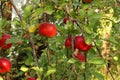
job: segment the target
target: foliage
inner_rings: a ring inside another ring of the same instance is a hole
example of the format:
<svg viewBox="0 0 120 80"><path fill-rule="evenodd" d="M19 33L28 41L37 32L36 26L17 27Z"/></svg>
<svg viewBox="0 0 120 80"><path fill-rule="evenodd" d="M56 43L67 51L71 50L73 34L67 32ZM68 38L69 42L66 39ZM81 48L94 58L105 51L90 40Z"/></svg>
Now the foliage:
<svg viewBox="0 0 120 80"><path fill-rule="evenodd" d="M26 80L29 76L39 78L36 80L112 80L112 79L116 80L120 80L120 77L117 75L120 75L120 67L119 69L120 63L120 54L119 56L120 50L120 37L120 13L119 15L120 9L120 4L115 1L117 0L94 0L90 3L83 3L82 0L46 0L44 3L44 0L28 0L29 2L23 6L22 7L23 12L21 16L22 20L20 20L20 16L16 17L12 20L6 20L8 19L2 17L0 21L0 35L1 37L3 33L6 33L11 34L12 38L5 43L13 43L13 45L10 49L6 50L4 50L0 49L0 57L7 57L11 60L12 64L12 68L10 72L3 74L1 74L0 79L1 80L5 79L16 80L20 79L22 80ZM69 35L75 36L76 35L82 35L80 34L84 34L86 42L92 44L93 46L88 52L83 55L87 55L87 61L83 62L81 62L74 57L73 56L73 51L74 50L65 48L64 43L66 39ZM38 28L40 23L42 23L43 22L48 22L52 23L57 26L56 27L57 29L57 33L56 37L52 38L47 38L38 34ZM110 52L109 53L110 59L102 57L101 56L103 49L102 47L103 41L107 41L110 45ZM103 38L104 35L107 36L103 33L108 31L111 37L107 38ZM64 17L68 17L69 21L65 24L63 21ZM10 23L12 25L10 29L9 30L7 25ZM72 19L75 19L75 22L72 22ZM35 56L34 51L35 50L37 54ZM106 26L110 26L109 28L105 28ZM23 42L19 45L18 42ZM105 71L104 70L108 71L108 75ZM6 76L8 78L6 78L2 76Z"/></svg>

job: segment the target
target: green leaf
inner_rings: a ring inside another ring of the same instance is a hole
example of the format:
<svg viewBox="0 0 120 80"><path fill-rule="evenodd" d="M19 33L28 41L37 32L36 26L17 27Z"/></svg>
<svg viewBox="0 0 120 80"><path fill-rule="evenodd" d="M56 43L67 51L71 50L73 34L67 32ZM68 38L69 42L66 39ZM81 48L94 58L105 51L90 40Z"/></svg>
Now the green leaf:
<svg viewBox="0 0 120 80"><path fill-rule="evenodd" d="M86 14L85 10L81 9L79 10L80 16L85 17L86 15Z"/></svg>
<svg viewBox="0 0 120 80"><path fill-rule="evenodd" d="M42 66L41 68L37 67L32 67L33 70L34 68L34 70L42 72L43 70Z"/></svg>
<svg viewBox="0 0 120 80"><path fill-rule="evenodd" d="M4 80L3 79L0 75L0 80Z"/></svg>
<svg viewBox="0 0 120 80"><path fill-rule="evenodd" d="M52 69L49 69L45 75L46 76L50 76L48 75L52 74L56 72L56 69L54 68L50 68Z"/></svg>
<svg viewBox="0 0 120 80"><path fill-rule="evenodd" d="M42 15L44 10L42 9L44 8L39 8L33 11L35 12L32 14L32 17L38 17L40 15L41 16Z"/></svg>
<svg viewBox="0 0 120 80"><path fill-rule="evenodd" d="M7 24L5 23L7 23L6 19L1 19L3 20L0 20L0 30L3 30L1 28L4 28Z"/></svg>
<svg viewBox="0 0 120 80"><path fill-rule="evenodd" d="M104 80L104 76L100 73L98 72L94 72L91 74L95 75L93 76L99 80Z"/></svg>
<svg viewBox="0 0 120 80"><path fill-rule="evenodd" d="M27 72L28 70L28 68L27 67L23 65L24 66L21 66L20 70L24 72Z"/></svg>
<svg viewBox="0 0 120 80"><path fill-rule="evenodd" d="M43 72L43 67L38 68L40 67L32 67L32 69L36 71L41 75Z"/></svg>
<svg viewBox="0 0 120 80"><path fill-rule="evenodd" d="M21 40L15 37L10 38L12 39L7 39L6 42L6 44L11 43L16 43L20 41L21 41Z"/></svg>
<svg viewBox="0 0 120 80"><path fill-rule="evenodd" d="M98 57L95 57L91 58L88 62L88 63L95 64L104 64L105 63L103 59L103 58Z"/></svg>
<svg viewBox="0 0 120 80"><path fill-rule="evenodd" d="M86 26L84 27L85 31L89 34L92 34L92 28L88 26Z"/></svg>
<svg viewBox="0 0 120 80"><path fill-rule="evenodd" d="M89 10L87 15L90 16L94 14L95 13L95 9L91 9Z"/></svg>
<svg viewBox="0 0 120 80"><path fill-rule="evenodd" d="M24 8L24 12L23 16L26 21L27 19L30 15L31 13L32 8L33 10L33 6L32 5L28 5Z"/></svg>
<svg viewBox="0 0 120 80"><path fill-rule="evenodd" d="M68 60L68 63L75 63L77 61L75 59L71 58Z"/></svg>
<svg viewBox="0 0 120 80"><path fill-rule="evenodd" d="M41 80L41 78L37 78L37 80Z"/></svg>
<svg viewBox="0 0 120 80"><path fill-rule="evenodd" d="M24 61L26 65L33 65L34 64L33 59L33 57L31 53L27 53L27 59L26 57Z"/></svg>
<svg viewBox="0 0 120 80"><path fill-rule="evenodd" d="M48 5L44 8L44 12L50 15L54 12L53 5Z"/></svg>

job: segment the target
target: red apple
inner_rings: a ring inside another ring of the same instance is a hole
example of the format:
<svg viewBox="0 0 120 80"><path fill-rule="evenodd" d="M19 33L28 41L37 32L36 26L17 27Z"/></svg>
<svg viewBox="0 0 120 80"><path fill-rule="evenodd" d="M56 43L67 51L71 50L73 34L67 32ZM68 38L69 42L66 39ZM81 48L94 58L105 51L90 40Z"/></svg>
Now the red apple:
<svg viewBox="0 0 120 80"><path fill-rule="evenodd" d="M85 60L85 58L83 54L81 53L76 53L78 54L74 54L75 58L77 58L79 61L84 62Z"/></svg>
<svg viewBox="0 0 120 80"><path fill-rule="evenodd" d="M66 38L65 43L65 47L67 48L71 48L72 46L72 40L71 36L70 36Z"/></svg>
<svg viewBox="0 0 120 80"><path fill-rule="evenodd" d="M64 24L66 24L69 19L66 17L63 19Z"/></svg>
<svg viewBox="0 0 120 80"><path fill-rule="evenodd" d="M6 58L0 58L0 73L5 73L10 71L11 67L11 62Z"/></svg>
<svg viewBox="0 0 120 80"><path fill-rule="evenodd" d="M93 1L94 0L83 0L84 3L89 3Z"/></svg>
<svg viewBox="0 0 120 80"><path fill-rule="evenodd" d="M12 43L6 44L6 40L11 38L12 37L8 34L3 34L0 40L0 47L4 50L9 49L12 45Z"/></svg>
<svg viewBox="0 0 120 80"><path fill-rule="evenodd" d="M51 38L56 36L57 30L55 25L48 22L44 22L39 25L39 29L37 30L39 30L39 34L46 37Z"/></svg>
<svg viewBox="0 0 120 80"><path fill-rule="evenodd" d="M75 36L74 42L74 46L75 50L76 48L83 51L87 51L92 47L91 43L90 45L86 44L85 40L83 35L79 36Z"/></svg>
<svg viewBox="0 0 120 80"><path fill-rule="evenodd" d="M31 77L27 78L27 80L36 80L36 78L29 78Z"/></svg>

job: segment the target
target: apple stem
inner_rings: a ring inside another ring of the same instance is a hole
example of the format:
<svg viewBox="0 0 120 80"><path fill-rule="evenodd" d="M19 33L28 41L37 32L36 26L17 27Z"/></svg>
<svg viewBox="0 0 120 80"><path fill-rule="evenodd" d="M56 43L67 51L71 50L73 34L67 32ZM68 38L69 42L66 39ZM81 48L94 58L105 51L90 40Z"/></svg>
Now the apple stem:
<svg viewBox="0 0 120 80"><path fill-rule="evenodd" d="M49 44L48 42L47 44L47 51L46 53L47 57L49 66L50 64L50 54L49 56L50 53ZM48 41L48 39L47 37L47 43Z"/></svg>
<svg viewBox="0 0 120 80"><path fill-rule="evenodd" d="M63 79L66 73L69 69L71 69L73 64L70 64L65 70L62 74L62 76L60 77L61 78L57 80L65 80Z"/></svg>
<svg viewBox="0 0 120 80"><path fill-rule="evenodd" d="M75 22L77 26L81 29L83 35L85 33L84 28L85 27L80 27L80 26L77 21Z"/></svg>
<svg viewBox="0 0 120 80"><path fill-rule="evenodd" d="M70 36L72 37L72 52L74 52L74 36Z"/></svg>

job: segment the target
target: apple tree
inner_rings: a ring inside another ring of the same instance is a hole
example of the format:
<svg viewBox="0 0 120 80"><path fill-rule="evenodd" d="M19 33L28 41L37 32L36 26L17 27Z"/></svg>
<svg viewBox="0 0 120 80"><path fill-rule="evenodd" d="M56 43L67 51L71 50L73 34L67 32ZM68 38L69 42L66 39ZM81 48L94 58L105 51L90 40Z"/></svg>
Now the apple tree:
<svg viewBox="0 0 120 80"><path fill-rule="evenodd" d="M118 75L120 75L120 54L119 56L120 50L120 26L119 28L120 22L120 0L60 0L25 0L25 4L20 6L16 6L17 3L13 0L0 0L0 75L0 80L119 80L120 78ZM14 9L16 15L12 14Z"/></svg>

